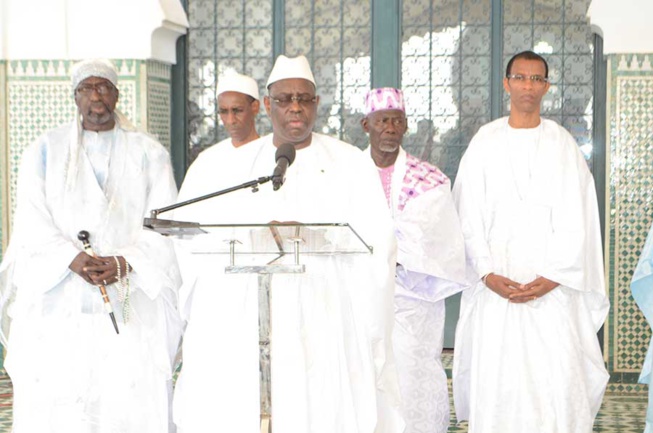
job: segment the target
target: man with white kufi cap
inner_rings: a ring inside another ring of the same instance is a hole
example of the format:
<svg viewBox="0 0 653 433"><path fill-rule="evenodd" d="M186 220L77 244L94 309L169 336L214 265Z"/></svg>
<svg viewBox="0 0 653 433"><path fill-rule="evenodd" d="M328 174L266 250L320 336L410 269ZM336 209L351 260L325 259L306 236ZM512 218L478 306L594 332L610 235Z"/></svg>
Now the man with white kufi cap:
<svg viewBox="0 0 653 433"><path fill-rule="evenodd" d="M258 85L253 78L238 73L230 68L218 78L217 99L219 109L218 113L230 137L215 144L200 153L188 170L180 189L178 200L182 201L220 190L247 181L255 149L245 145L259 138L255 123L260 108ZM238 199L239 193L236 193L178 209L174 214L176 219L216 223L227 203ZM182 301L186 296L182 295Z"/></svg>
<svg viewBox="0 0 653 433"><path fill-rule="evenodd" d="M376 169L394 220L398 247L395 296L395 323L393 331L393 344L399 378L404 416L407 426L405 433L446 433L449 425L449 399L446 375L440 359L442 353L445 318L445 298L463 289L465 282L465 257L463 236L451 193L450 181L438 168L407 153L401 146L407 128L404 98L401 90L393 88L377 88L370 91L365 98L365 116L361 122L363 128L369 135L370 145L364 153L365 160Z"/></svg>
<svg viewBox="0 0 653 433"><path fill-rule="evenodd" d="M198 370L195 355L199 353L201 365L208 365L215 358L248 362L233 355L237 353L234 349L231 356L225 357L224 347L214 344L212 334L225 322L226 314L216 314L216 308L237 308L220 289L223 272L216 272L216 255L196 254L206 251L207 246L222 245L224 239L215 239L208 234L190 239L176 240L175 244L183 281L179 294L180 311L183 319L192 323L187 329L187 337L184 342L184 368L183 378L177 382L175 394L175 419L180 431L194 431L187 423L201 421L198 417L183 408L188 400L182 396L198 387L202 396L206 387L217 388L224 386L224 380L212 385L215 374L210 374L205 378L194 374ZM217 96L220 118L230 136L202 151L193 162L185 175L178 198L180 202L241 184L249 180L251 165L256 155L257 147L252 142L259 138L255 126L255 121L260 107L258 85L254 79L230 69L218 78ZM242 208L241 203L252 193L248 190L240 190L174 210L173 219L185 221L193 221L209 224L240 222L233 218L230 210ZM206 302L207 298L223 295L217 302ZM191 403L191 411L199 410L202 404ZM230 397L235 402L239 401L238 392ZM255 354L250 361L257 365L257 359ZM238 417L240 412L234 411L231 416ZM207 432L206 424L199 429ZM228 375L229 367L221 372ZM251 341L256 344L256 334ZM234 431L244 431L237 427ZM194 298L201 300L193 303ZM232 322L230 326L239 326Z"/></svg>
<svg viewBox="0 0 653 433"><path fill-rule="evenodd" d="M72 82L78 113L75 120L43 134L23 152L18 182L17 205L11 242L0 269L0 298L14 300L11 305L2 304L2 342L7 348L6 368L14 385L13 431L17 433L46 432L53 433L115 431L126 433L167 433L171 427L170 406L173 360L181 333L181 322L176 313L176 301L180 278L172 246L165 237L142 230L142 218L152 210L176 200L176 189L167 151L149 135L140 132L115 108L119 97L117 71L108 60L87 60L74 65ZM88 231L95 254L85 251L78 237L80 230ZM106 288L109 304L105 303L97 286ZM116 320L115 325L107 312L112 310Z"/></svg>
<svg viewBox="0 0 653 433"><path fill-rule="evenodd" d="M349 223L367 243L373 246L373 254L321 256L303 256L307 271L302 274L275 274L272 279L271 312L272 430L286 433L400 433L405 428L399 412L400 399L391 347L392 299L396 249L390 217L372 167L362 161L360 150L339 140L312 132L317 114L316 82L306 57L279 56L270 75L264 104L272 122L273 133L248 144L256 150L248 177L252 179L271 174L278 146L289 143L296 149L295 162L287 168L285 184L275 192L270 184L261 185L259 193L242 195L237 208L222 209L234 223L266 223L273 221L298 221L302 223ZM184 367L179 378L175 398L175 420L182 433L230 431L253 433L260 431L259 364L256 281L243 282L241 276L223 278L217 291L199 301L200 290L196 287L184 344ZM194 320L194 314L201 311L213 318L210 328L199 329Z"/></svg>
<svg viewBox="0 0 653 433"><path fill-rule="evenodd" d="M217 93L218 107L218 112L223 123L231 138L231 143L234 147L238 147L259 138L255 125L256 116L259 111L259 96L258 85L253 78L238 73L232 70L230 70L218 79Z"/></svg>

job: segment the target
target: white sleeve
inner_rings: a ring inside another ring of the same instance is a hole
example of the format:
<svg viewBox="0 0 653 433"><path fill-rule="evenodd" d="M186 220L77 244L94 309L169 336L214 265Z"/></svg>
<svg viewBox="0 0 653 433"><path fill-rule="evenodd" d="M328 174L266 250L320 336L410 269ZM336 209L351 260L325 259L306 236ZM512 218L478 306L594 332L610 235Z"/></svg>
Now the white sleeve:
<svg viewBox="0 0 653 433"><path fill-rule="evenodd" d="M467 259L475 273L475 278L479 278L494 270L494 266L486 238L486 226L485 213L486 203L483 159L479 147L483 144L477 135L472 141L462 159L455 182L453 190L453 195L459 215L464 238Z"/></svg>

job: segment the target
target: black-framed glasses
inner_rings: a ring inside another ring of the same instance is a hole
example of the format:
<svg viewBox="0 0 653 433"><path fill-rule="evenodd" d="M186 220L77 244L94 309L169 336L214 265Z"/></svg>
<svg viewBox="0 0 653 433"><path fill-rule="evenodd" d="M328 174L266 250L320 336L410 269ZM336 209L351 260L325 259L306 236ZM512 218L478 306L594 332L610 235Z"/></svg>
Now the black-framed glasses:
<svg viewBox="0 0 653 433"><path fill-rule="evenodd" d="M90 84L81 84L77 87L75 91L80 94L87 95L91 95L95 90L99 95L104 95L108 94L116 88L110 83L106 82L100 82L102 83Z"/></svg>
<svg viewBox="0 0 653 433"><path fill-rule="evenodd" d="M299 104L305 107L315 104L317 100L317 96L303 95L296 96L288 95L283 95L276 97L270 95L269 98L276 104L281 107L286 107L290 105L295 101Z"/></svg>
<svg viewBox="0 0 653 433"><path fill-rule="evenodd" d="M513 74L505 76L510 80L516 83L521 84L526 83L528 79L535 86L544 86L549 80L549 79L539 75L534 75L528 76L520 74Z"/></svg>

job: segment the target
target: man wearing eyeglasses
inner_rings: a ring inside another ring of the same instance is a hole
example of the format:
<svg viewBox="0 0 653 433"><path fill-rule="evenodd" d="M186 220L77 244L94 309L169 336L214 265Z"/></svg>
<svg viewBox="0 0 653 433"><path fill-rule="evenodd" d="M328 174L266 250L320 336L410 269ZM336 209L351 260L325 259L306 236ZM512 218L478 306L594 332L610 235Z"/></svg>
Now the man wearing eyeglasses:
<svg viewBox="0 0 653 433"><path fill-rule="evenodd" d="M16 211L11 242L0 269L1 300L16 298L10 308L3 304L3 326L12 319L10 331L3 327L3 344L7 349L6 367L14 385L13 432L72 432L119 431L127 433L168 433L171 420L169 410L172 386L172 362L181 332L181 323L176 311L177 290L181 282L172 245L163 236L142 230L142 218L152 210L175 200L176 188L167 151L149 135L138 131L116 107L119 96L117 70L108 60L86 60L75 65L72 74L74 96L78 111L74 121L45 133L24 151L19 174ZM82 229L88 231L95 255L85 251L77 236ZM106 288L110 310L105 303L98 286ZM116 321L108 314L111 309Z"/></svg>
<svg viewBox="0 0 653 433"><path fill-rule="evenodd" d="M456 410L459 420L469 420L469 433L554 432L591 433L608 379L596 334L606 318L609 306L605 293L600 235L595 186L585 160L572 136L558 124L540 117L541 100L550 88L547 62L535 52L527 51L514 56L507 65L504 87L510 96L510 115L482 127L472 140L461 162L453 191L463 229L470 272L476 277L476 283L463 293L456 338L453 379Z"/></svg>
<svg viewBox="0 0 653 433"><path fill-rule="evenodd" d="M270 183L263 184L258 192L243 195L236 208L224 208L222 217L241 223L267 223L273 221L311 223L349 223L365 242L373 246L373 254L299 255L307 271L299 274L275 274L271 280L271 422L273 431L288 433L402 433L404 425L399 413L399 396L392 356L391 339L393 278L395 265L395 246L390 218L372 167L362 162L360 150L337 139L313 132L319 103L315 79L305 56L291 58L281 55L276 61L269 78L264 103L274 132L247 145L257 150L248 175L252 179L273 174L277 147L288 142L297 150L294 163L288 167L284 184L276 192ZM222 276L212 289L202 291L206 296L194 299L184 340L184 365L177 383L175 399L175 420L182 433L230 432L255 433L260 431L259 362L256 280L244 284L241 277ZM326 242L340 245L342 232L335 227L321 232ZM195 326L197 317L206 317L205 326ZM199 296L201 287L196 286L194 296Z"/></svg>
<svg viewBox="0 0 653 433"><path fill-rule="evenodd" d="M462 290L465 283L465 260L463 236L451 193L449 180L438 168L407 153L401 146L407 127L403 91L392 88L379 88L370 90L365 99L365 116L360 123L369 136L370 144L363 157L375 166L393 217L398 246L394 301L395 319L393 334L393 345L401 391L403 414L407 425L404 433L446 433L449 426L449 395L446 374L441 362L445 319L445 298Z"/></svg>

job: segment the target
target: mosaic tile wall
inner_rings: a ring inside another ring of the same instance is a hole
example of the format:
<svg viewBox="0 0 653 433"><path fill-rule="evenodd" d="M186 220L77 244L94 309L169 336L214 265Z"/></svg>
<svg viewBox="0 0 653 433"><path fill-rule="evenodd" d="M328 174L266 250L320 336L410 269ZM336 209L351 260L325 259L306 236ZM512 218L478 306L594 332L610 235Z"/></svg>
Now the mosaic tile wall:
<svg viewBox="0 0 653 433"><path fill-rule="evenodd" d="M3 235L7 230L8 219L4 211L7 200L7 172L6 168L7 142L8 137L7 130L6 91L6 62L0 60L0 261L3 252L6 247L6 236Z"/></svg>
<svg viewBox="0 0 653 433"><path fill-rule="evenodd" d="M70 69L73 62L60 60L23 60L0 63L0 89L6 89L6 98L0 92L0 114L6 112L7 128L0 127L0 148L6 156L6 160L0 160L2 171L5 177L0 176L0 184L6 179L7 185L0 185L6 194L2 195L0 204L3 220L8 220L7 226L3 225L0 231L0 239L6 239L11 227L11 215L15 206L16 184L20 159L24 148L45 131L72 120L76 109L70 84ZM144 128L157 137L166 147L170 147L170 66L159 62L136 60L114 60L119 73L119 82L120 94L118 108L138 126ZM6 86L1 83L6 79Z"/></svg>
<svg viewBox="0 0 653 433"><path fill-rule="evenodd" d="M606 263L609 291L612 307L605 329L604 347L613 386L635 382L639 374L651 336L651 331L645 319L632 298L629 285L649 228L652 220L653 204L653 85L653 54L641 55L614 55L608 57L608 113L609 155L608 159L609 187L606 198L609 223L606 235L607 259ZM625 390L639 388L636 386L627 386Z"/></svg>
<svg viewBox="0 0 653 433"><path fill-rule="evenodd" d="M163 63L154 61L147 61L146 65L147 69L147 130L157 137L161 144L170 150L171 124L171 67Z"/></svg>

